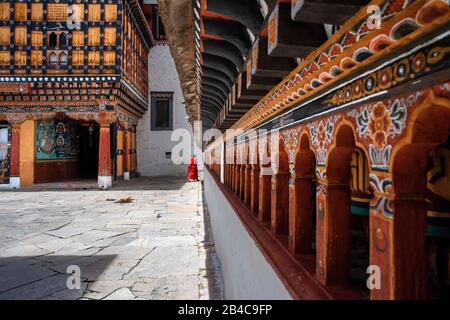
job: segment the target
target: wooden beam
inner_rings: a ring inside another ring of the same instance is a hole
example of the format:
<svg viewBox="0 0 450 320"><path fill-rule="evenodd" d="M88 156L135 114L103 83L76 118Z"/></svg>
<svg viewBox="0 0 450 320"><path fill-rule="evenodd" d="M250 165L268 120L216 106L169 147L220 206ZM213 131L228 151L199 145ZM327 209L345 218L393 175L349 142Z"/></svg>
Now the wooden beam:
<svg viewBox="0 0 450 320"><path fill-rule="evenodd" d="M360 9L370 1L368 0L326 0L322 1L312 0L292 0L292 9L291 16L293 21L301 21L322 24L326 24L341 25L356 13Z"/></svg>
<svg viewBox="0 0 450 320"><path fill-rule="evenodd" d="M267 89L260 89L252 90L247 88L247 72L245 71L240 74L239 75L236 84L236 95L237 99L255 100L259 100L266 95L271 88Z"/></svg>
<svg viewBox="0 0 450 320"><path fill-rule="evenodd" d="M272 57L268 55L268 38L260 37L262 38L257 39L251 50L251 53L248 61L251 61L250 75L256 77L278 78L282 78L285 76L297 66L295 59L289 58ZM246 78L249 78L248 74ZM247 68L247 73L249 70Z"/></svg>
<svg viewBox="0 0 450 320"><path fill-rule="evenodd" d="M286 3L279 3L275 8L269 18L268 29L268 55L274 57L305 57L321 45L327 40L327 37L324 26L321 24L306 22L295 22L290 19L291 11L291 5Z"/></svg>

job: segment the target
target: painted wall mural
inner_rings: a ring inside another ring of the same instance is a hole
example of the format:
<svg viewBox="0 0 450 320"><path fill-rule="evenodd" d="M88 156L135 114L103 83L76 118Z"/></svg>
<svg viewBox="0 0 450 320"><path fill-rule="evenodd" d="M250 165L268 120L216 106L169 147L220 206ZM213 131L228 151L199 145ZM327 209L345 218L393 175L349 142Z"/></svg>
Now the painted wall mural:
<svg viewBox="0 0 450 320"><path fill-rule="evenodd" d="M64 160L77 158L78 152L78 148L75 122L73 120L66 118L60 118L56 118L48 121L36 121L36 160Z"/></svg>
<svg viewBox="0 0 450 320"><path fill-rule="evenodd" d="M8 184L9 182L10 152L11 132L9 129L9 125L0 125L0 184Z"/></svg>

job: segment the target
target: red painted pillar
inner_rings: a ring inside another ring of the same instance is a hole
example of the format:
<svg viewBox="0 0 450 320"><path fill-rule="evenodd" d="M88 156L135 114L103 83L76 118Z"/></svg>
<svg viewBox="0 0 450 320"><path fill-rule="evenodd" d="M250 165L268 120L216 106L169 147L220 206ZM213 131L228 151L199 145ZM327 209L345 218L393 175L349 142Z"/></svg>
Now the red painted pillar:
<svg viewBox="0 0 450 320"><path fill-rule="evenodd" d="M259 206L259 179L260 171L259 166L257 163L256 165L252 165L251 174L251 178L250 185L251 183L250 192L250 207L252 212L256 215L257 215Z"/></svg>
<svg viewBox="0 0 450 320"><path fill-rule="evenodd" d="M265 174L265 169L267 170L268 168L263 166L260 170L259 183L259 203L258 218L261 222L265 222L270 221L271 207L271 175Z"/></svg>
<svg viewBox="0 0 450 320"><path fill-rule="evenodd" d="M244 196L245 182L246 178L245 171L246 173L245 169L246 165L244 164L242 164L240 170L240 180L239 195L238 195L241 200L244 201Z"/></svg>
<svg viewBox="0 0 450 320"><path fill-rule="evenodd" d="M235 184L234 190L235 194L239 196L240 185L240 181L241 177L240 174L241 170L240 169L241 165L239 163L237 166L236 164L235 177L236 175Z"/></svg>
<svg viewBox="0 0 450 320"><path fill-rule="evenodd" d="M311 253L312 245L312 215L316 213L313 212L313 183L312 178L306 177L302 178L295 178L294 182L289 189L289 214L290 218L289 220L290 224L289 248L293 253L307 254Z"/></svg>
<svg viewBox="0 0 450 320"><path fill-rule="evenodd" d="M124 153L124 179L125 181L129 181L130 179L130 164L129 145L129 140L128 142L129 137L129 133L128 128L125 128L123 137L124 137L123 147Z"/></svg>
<svg viewBox="0 0 450 320"><path fill-rule="evenodd" d="M10 186L15 189L20 188L20 124L14 122L11 126L12 130L11 145L11 150L10 171Z"/></svg>
<svg viewBox="0 0 450 320"><path fill-rule="evenodd" d="M246 177L245 181L244 198L244 202L247 207L250 207L251 205L251 178L252 166L251 164L247 164L245 170L245 177Z"/></svg>
<svg viewBox="0 0 450 320"><path fill-rule="evenodd" d="M277 234L288 234L289 230L289 177L288 173L284 172L278 172L272 176L272 182L271 212L271 229L272 233Z"/></svg>
<svg viewBox="0 0 450 320"><path fill-rule="evenodd" d="M98 179L98 187L103 189L112 187L111 166L110 141L110 125L108 124L102 123L100 127L99 144L99 148Z"/></svg>

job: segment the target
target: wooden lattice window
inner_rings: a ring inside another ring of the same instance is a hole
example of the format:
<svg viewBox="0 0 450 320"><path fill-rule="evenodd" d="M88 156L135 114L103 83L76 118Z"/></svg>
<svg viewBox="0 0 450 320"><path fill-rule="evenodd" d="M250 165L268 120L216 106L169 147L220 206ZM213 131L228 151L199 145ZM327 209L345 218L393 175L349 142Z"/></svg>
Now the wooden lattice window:
<svg viewBox="0 0 450 320"><path fill-rule="evenodd" d="M82 51L72 51L72 65L76 66L80 66L83 65L84 56L84 52Z"/></svg>
<svg viewBox="0 0 450 320"><path fill-rule="evenodd" d="M4 27L0 27L0 45L9 45L10 43L10 27L8 26L2 26Z"/></svg>
<svg viewBox="0 0 450 320"><path fill-rule="evenodd" d="M25 26L18 26L16 27L15 28L14 37L14 41L15 45L26 45L27 43L27 30Z"/></svg>
<svg viewBox="0 0 450 320"><path fill-rule="evenodd" d="M43 44L43 35L41 31L32 31L31 34L31 46L42 46Z"/></svg>
<svg viewBox="0 0 450 320"><path fill-rule="evenodd" d="M6 65L10 65L10 52L8 51L0 51L0 65L4 66Z"/></svg>
<svg viewBox="0 0 450 320"><path fill-rule="evenodd" d="M42 65L42 51L38 50L32 50L31 53L31 65L34 66L38 66Z"/></svg>
<svg viewBox="0 0 450 320"><path fill-rule="evenodd" d="M116 45L116 28L114 27L108 27L104 29L105 34L104 39L104 44L107 45L112 46Z"/></svg>
<svg viewBox="0 0 450 320"><path fill-rule="evenodd" d="M88 64L91 65L99 65L100 61L100 52L98 51L92 51L88 52Z"/></svg>
<svg viewBox="0 0 450 320"><path fill-rule="evenodd" d="M99 22L100 20L100 4L89 4L88 7L88 21L95 22Z"/></svg>
<svg viewBox="0 0 450 320"><path fill-rule="evenodd" d="M50 22L66 22L68 17L68 4L61 4L49 3L47 9L47 20Z"/></svg>
<svg viewBox="0 0 450 320"><path fill-rule="evenodd" d="M105 4L105 15L104 20L107 22L113 22L117 20L117 5L115 4Z"/></svg>
<svg viewBox="0 0 450 320"><path fill-rule="evenodd" d="M105 51L104 54L104 64L107 65L114 65L115 63L115 52L113 51Z"/></svg>
<svg viewBox="0 0 450 320"><path fill-rule="evenodd" d="M73 31L72 34L72 45L75 46L83 46L84 44L84 31Z"/></svg>
<svg viewBox="0 0 450 320"><path fill-rule="evenodd" d="M1 2L0 5L0 20L3 21L9 21L10 19L10 3L8 2Z"/></svg>
<svg viewBox="0 0 450 320"><path fill-rule="evenodd" d="M98 28L89 28L88 31L88 45L92 46L96 46L100 45L100 28L96 27Z"/></svg>
<svg viewBox="0 0 450 320"><path fill-rule="evenodd" d="M14 12L15 21L26 21L27 19L27 4L25 3L15 3Z"/></svg>
<svg viewBox="0 0 450 320"><path fill-rule="evenodd" d="M32 3L31 6L31 20L34 21L42 21L43 19L43 4L41 3Z"/></svg>
<svg viewBox="0 0 450 320"><path fill-rule="evenodd" d="M26 64L26 59L27 55L25 51L15 51L14 54L15 65L20 66L25 66Z"/></svg>

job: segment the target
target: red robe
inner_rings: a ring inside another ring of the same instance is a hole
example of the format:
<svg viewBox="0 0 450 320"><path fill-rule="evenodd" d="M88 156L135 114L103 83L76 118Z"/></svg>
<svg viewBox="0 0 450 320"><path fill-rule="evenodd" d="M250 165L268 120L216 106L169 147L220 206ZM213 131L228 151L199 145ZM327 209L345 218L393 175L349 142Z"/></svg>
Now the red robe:
<svg viewBox="0 0 450 320"><path fill-rule="evenodd" d="M191 181L197 181L198 179L198 178L197 160L195 156L193 156L188 167L188 180Z"/></svg>

